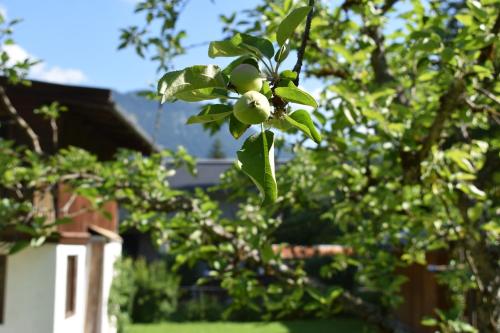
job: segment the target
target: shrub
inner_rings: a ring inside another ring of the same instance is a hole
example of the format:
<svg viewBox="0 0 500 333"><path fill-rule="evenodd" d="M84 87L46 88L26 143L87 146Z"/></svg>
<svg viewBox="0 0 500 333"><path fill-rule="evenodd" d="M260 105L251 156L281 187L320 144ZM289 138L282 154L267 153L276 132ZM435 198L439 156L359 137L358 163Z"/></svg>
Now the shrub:
<svg viewBox="0 0 500 333"><path fill-rule="evenodd" d="M109 304L109 314L116 318L119 332L122 333L125 325L130 322L139 323L148 323L164 321L169 319L171 314L175 312L177 308L177 303L180 280L178 276L169 271L165 262L160 261L149 263L142 259L136 260L135 261L129 258L125 258L118 261L115 265L115 276L110 293Z"/></svg>
<svg viewBox="0 0 500 333"><path fill-rule="evenodd" d="M225 309L222 301L218 297L201 293L198 297L189 299L179 304L178 310L171 319L177 321L218 321L223 319L223 313Z"/></svg>
<svg viewBox="0 0 500 333"><path fill-rule="evenodd" d="M170 315L176 311L180 279L178 276L168 271L167 266L164 261L159 261L149 264L142 260L135 261L135 279L136 289L132 304L131 315L131 321L141 323L147 323L163 321L168 319Z"/></svg>

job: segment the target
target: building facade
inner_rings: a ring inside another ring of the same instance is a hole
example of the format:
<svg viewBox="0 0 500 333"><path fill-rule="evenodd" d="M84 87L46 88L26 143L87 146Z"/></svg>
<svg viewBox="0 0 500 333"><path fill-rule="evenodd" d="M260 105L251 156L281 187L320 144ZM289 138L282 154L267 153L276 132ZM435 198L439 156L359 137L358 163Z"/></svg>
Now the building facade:
<svg viewBox="0 0 500 333"><path fill-rule="evenodd" d="M90 210L90 204L85 198L73 195L70 188L58 183L55 196L44 202L37 202L37 205L47 205L49 213L54 216L62 211L69 216L75 216L70 223L57 225L53 236L41 246L28 248L12 255L6 255L12 244L29 238L18 231L3 227L0 220L0 333L111 333L116 330L114 320L108 316L108 299L113 277L114 263L121 253L122 241L118 234L119 210L115 202L106 203L104 207L106 214ZM155 150L148 138L141 130L127 120L113 101L111 90L61 85L34 81L31 86L11 85L0 79L0 83L18 113L38 135L44 152L50 154L61 148L72 146L83 148L96 155L101 160L111 159L120 148L132 149L148 154ZM56 101L68 108L58 120L58 147L53 147L52 133L47 121L32 110ZM30 144L26 135L0 107L1 136L18 144Z"/></svg>

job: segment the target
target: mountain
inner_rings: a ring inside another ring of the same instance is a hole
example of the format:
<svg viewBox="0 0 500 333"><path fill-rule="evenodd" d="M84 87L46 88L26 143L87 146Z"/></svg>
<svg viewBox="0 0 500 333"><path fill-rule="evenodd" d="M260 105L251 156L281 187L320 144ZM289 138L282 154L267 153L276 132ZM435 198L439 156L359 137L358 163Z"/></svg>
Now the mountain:
<svg viewBox="0 0 500 333"><path fill-rule="evenodd" d="M213 135L204 130L201 124L186 125L187 118L199 112L201 104L195 103L189 103L178 101L174 103L168 103L164 105L160 118L158 129L156 131L156 123L158 103L139 96L135 92L125 93L113 92L113 99L125 113L128 119L137 124L143 129L152 137L156 132L156 143L162 147L175 150L179 146L184 146L192 156L203 158L208 158L216 140L219 139L222 151L227 158L232 158L236 157L236 152L242 145L248 134L238 140L234 139L229 132L227 124L223 126L219 132ZM247 132L251 134L252 130Z"/></svg>

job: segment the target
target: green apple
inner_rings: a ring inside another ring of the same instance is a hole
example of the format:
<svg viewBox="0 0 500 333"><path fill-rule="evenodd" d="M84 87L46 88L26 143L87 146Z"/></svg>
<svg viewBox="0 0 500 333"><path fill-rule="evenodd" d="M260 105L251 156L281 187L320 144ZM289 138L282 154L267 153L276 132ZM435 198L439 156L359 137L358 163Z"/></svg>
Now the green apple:
<svg viewBox="0 0 500 333"><path fill-rule="evenodd" d="M262 88L263 80L258 69L250 64L239 64L231 73L230 78L230 82L235 86L237 91L241 94L243 94L249 91L260 91Z"/></svg>
<svg viewBox="0 0 500 333"><path fill-rule="evenodd" d="M235 117L241 122L245 124L257 124L261 123L265 121L269 118L271 109L269 102L265 96L260 93L256 91L249 91L244 94L239 99L234 106L233 112Z"/></svg>

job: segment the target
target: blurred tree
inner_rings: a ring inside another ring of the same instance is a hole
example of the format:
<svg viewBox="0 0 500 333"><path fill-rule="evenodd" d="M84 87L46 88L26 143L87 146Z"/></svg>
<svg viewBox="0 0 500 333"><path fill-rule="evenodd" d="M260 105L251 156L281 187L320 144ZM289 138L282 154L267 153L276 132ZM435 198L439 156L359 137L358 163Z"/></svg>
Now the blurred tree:
<svg viewBox="0 0 500 333"><path fill-rule="evenodd" d="M216 138L214 141L210 152L209 155L210 158L218 159L222 159L226 158L226 156L223 150L223 148L222 143L220 139Z"/></svg>

